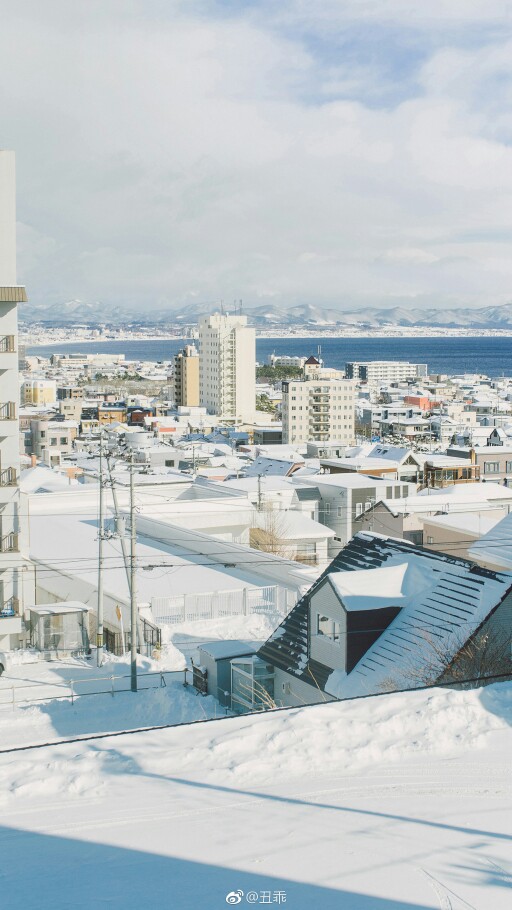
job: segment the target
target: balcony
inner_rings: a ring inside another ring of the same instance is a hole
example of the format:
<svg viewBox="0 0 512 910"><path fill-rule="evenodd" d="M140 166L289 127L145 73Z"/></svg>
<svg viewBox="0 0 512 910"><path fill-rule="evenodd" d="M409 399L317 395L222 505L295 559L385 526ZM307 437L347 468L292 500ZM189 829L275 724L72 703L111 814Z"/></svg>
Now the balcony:
<svg viewBox="0 0 512 910"><path fill-rule="evenodd" d="M17 486L18 482L18 477L17 473L15 469L11 467L0 471L0 487L8 487Z"/></svg>
<svg viewBox="0 0 512 910"><path fill-rule="evenodd" d="M0 353L15 353L15 335L7 335L0 338Z"/></svg>
<svg viewBox="0 0 512 910"><path fill-rule="evenodd" d="M0 553L15 552L19 551L19 534L15 532L11 532L6 535L0 538Z"/></svg>
<svg viewBox="0 0 512 910"><path fill-rule="evenodd" d="M0 420L16 420L16 406L14 402L7 402L0 405Z"/></svg>

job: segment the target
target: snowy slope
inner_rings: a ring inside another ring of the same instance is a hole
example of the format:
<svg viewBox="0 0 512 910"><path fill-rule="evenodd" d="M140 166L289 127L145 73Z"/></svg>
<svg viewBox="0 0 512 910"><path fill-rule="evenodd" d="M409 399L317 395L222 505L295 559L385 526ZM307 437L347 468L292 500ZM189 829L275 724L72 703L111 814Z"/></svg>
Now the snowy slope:
<svg viewBox="0 0 512 910"><path fill-rule="evenodd" d="M446 910L504 910L509 907L512 862L506 837L510 825L511 787L509 778L512 708L512 683L465 692L436 691L390 695L242 718L229 718L191 726L0 755L2 830L0 834L1 907L46 910L108 908L158 908L215 910L226 906L227 892L244 891L241 906L247 906L247 891L257 895L256 904L280 902L284 891L288 910L412 910L419 907ZM50 717L55 737L67 729L71 712L81 709L90 729L110 712L112 727L118 728L121 699L97 695L72 706L66 702L0 714L2 749L8 740L38 738L37 712ZM174 720L197 711L197 696L170 687L164 696L160 691L125 698L146 700L147 717Z"/></svg>

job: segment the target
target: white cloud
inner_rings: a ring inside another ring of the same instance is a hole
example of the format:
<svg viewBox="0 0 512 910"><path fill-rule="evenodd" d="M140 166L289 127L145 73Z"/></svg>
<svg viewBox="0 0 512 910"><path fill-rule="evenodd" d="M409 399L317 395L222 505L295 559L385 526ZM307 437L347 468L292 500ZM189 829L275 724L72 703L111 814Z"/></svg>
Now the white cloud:
<svg viewBox="0 0 512 910"><path fill-rule="evenodd" d="M21 223L19 273L34 300L86 298L150 307L161 303L180 304L188 299L243 298L247 304L269 298L291 305L297 302L354 303L399 298L493 302L508 299L511 283L500 240L478 243L485 233L508 230L512 189L511 149L507 143L509 91L504 73L510 48L504 36L471 49L436 44L418 63L405 100L369 107L360 96L360 85L377 85L380 69L354 45L352 53L359 60L353 84L345 77L351 66L343 59L336 64L304 39L305 17L314 9L315 27L333 17L365 27L392 18L420 22L423 4L394 2L283 4L288 26L282 29L252 6L249 13L219 17L210 3L116 2L72 5L54 0L45 5L22 2L11 15L4 13L0 41L2 60L0 92L4 146L17 149L19 215ZM494 22L501 17L496 3L452 3L448 14L436 0L428 5L428 16L441 29L445 22ZM290 20L302 27L300 39L289 27Z"/></svg>

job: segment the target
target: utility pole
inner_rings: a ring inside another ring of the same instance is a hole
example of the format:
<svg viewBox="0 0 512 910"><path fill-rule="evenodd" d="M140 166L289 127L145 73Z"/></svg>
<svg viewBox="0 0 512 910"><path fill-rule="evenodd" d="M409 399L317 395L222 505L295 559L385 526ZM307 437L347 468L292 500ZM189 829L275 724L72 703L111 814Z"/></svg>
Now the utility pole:
<svg viewBox="0 0 512 910"><path fill-rule="evenodd" d="M262 500L261 479L261 474L258 474L257 479L257 488L258 492L257 497L257 507L258 511L261 511Z"/></svg>
<svg viewBox="0 0 512 910"><path fill-rule="evenodd" d="M99 470L99 518L98 541L98 575L97 598L97 631L96 644L97 666L101 666L103 661L104 636L103 621L104 608L103 597L103 576L104 554L104 489L103 466L103 433L100 429Z"/></svg>
<svg viewBox="0 0 512 910"><path fill-rule="evenodd" d="M137 602L136 579L136 527L135 508L134 485L134 457L132 452L130 467L130 520L131 532L130 537L131 541L130 556L130 586L131 608L131 691L136 693L137 689Z"/></svg>

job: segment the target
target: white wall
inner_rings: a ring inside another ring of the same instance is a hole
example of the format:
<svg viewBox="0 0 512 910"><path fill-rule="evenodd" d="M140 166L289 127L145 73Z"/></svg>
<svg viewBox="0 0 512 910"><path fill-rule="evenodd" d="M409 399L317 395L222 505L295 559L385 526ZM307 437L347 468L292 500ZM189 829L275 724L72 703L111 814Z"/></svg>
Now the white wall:
<svg viewBox="0 0 512 910"><path fill-rule="evenodd" d="M0 150L0 286L16 286L16 214L15 191L15 157L13 151Z"/></svg>

